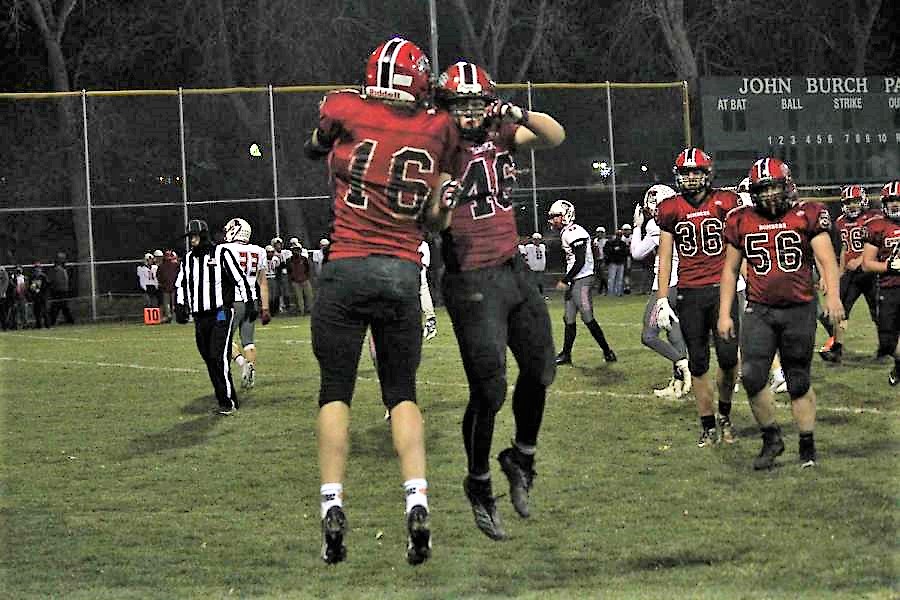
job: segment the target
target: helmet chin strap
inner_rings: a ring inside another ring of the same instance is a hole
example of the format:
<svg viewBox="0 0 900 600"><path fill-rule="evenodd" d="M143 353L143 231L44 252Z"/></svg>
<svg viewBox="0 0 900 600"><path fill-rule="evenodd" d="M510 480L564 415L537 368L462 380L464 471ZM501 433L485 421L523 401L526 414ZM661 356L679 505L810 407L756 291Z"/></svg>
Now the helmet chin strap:
<svg viewBox="0 0 900 600"><path fill-rule="evenodd" d="M483 125L475 128L460 128L460 134L463 139L479 143L486 141L487 135L487 130Z"/></svg>

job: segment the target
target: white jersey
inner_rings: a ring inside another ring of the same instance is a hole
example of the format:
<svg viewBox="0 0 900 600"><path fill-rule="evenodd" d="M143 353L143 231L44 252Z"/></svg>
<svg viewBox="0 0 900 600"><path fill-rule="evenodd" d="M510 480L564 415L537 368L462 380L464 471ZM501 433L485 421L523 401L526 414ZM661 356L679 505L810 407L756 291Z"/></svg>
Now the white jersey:
<svg viewBox="0 0 900 600"><path fill-rule="evenodd" d="M229 242L221 245L230 250L237 260L241 270L247 278L252 294L253 300L258 300L256 288L257 277L260 272L265 274L268 269L268 262L265 250L260 246L253 244L246 244L238 242Z"/></svg>
<svg viewBox="0 0 900 600"><path fill-rule="evenodd" d="M537 272L543 272L546 268L546 247L544 243L530 243L525 245L525 258L530 270Z"/></svg>
<svg viewBox="0 0 900 600"><path fill-rule="evenodd" d="M137 267L136 273L139 280L139 285L142 290L146 290L148 285L157 285L157 281L156 276L151 266L146 264L142 264Z"/></svg>
<svg viewBox="0 0 900 600"><path fill-rule="evenodd" d="M424 240L420 245L418 249L419 254L421 255L422 269L427 269L430 265L431 253L429 244Z"/></svg>
<svg viewBox="0 0 900 600"><path fill-rule="evenodd" d="M309 257L313 267L314 273L317 277L321 272L321 270L324 258L324 251L321 249L318 249L309 251Z"/></svg>
<svg viewBox="0 0 900 600"><path fill-rule="evenodd" d="M646 236L641 237L641 228L637 228L631 237L630 248L632 258L636 260L642 260L655 253L654 264L654 278L652 286L652 290L658 290L659 284L658 278L659 268L659 259L658 252L660 233L660 228L652 218L645 225ZM672 265L669 287L673 287L677 286L678 278L678 267L679 261L677 250L673 244Z"/></svg>
<svg viewBox="0 0 900 600"><path fill-rule="evenodd" d="M590 245L591 239L587 231L578 224L573 223L561 229L560 236L561 241L566 260L566 272L572 269L575 262L575 255L574 248L583 244L585 248L585 263L576 275L571 279L576 280L594 274L594 260Z"/></svg>

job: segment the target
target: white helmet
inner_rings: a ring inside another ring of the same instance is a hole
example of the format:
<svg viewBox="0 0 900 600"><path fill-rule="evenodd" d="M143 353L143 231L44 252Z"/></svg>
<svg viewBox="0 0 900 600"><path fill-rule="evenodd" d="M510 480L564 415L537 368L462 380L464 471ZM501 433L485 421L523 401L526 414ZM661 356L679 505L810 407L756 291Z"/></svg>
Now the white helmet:
<svg viewBox="0 0 900 600"><path fill-rule="evenodd" d="M644 195L643 204L643 208L651 217L656 218L659 204L666 199L677 195L675 191L669 186L661 184L657 184L650 187Z"/></svg>
<svg viewBox="0 0 900 600"><path fill-rule="evenodd" d="M288 246L290 248L296 248L294 247L302 248L302 245L297 237L292 237L289 239Z"/></svg>
<svg viewBox="0 0 900 600"><path fill-rule="evenodd" d="M279 237L275 237L271 239L271 245L280 244L282 244L283 246L283 242L282 238Z"/></svg>
<svg viewBox="0 0 900 600"><path fill-rule="evenodd" d="M558 230L573 223L575 215L575 209L572 203L563 199L561 199L554 202L551 206L548 214L551 227ZM556 217L562 217L556 226Z"/></svg>
<svg viewBox="0 0 900 600"><path fill-rule="evenodd" d="M621 229L624 231L630 232L632 230L632 226L630 224L626 223L622 225Z"/></svg>
<svg viewBox="0 0 900 600"><path fill-rule="evenodd" d="M606 234L606 228L602 226L598 226L595 230L595 234Z"/></svg>
<svg viewBox="0 0 900 600"><path fill-rule="evenodd" d="M322 238L321 240L320 238L319 244L320 248L324 248L329 246L330 245L330 241L326 238Z"/></svg>
<svg viewBox="0 0 900 600"><path fill-rule="evenodd" d="M746 177L737 185L736 192L739 193L749 193L750 181L750 177Z"/></svg>
<svg viewBox="0 0 900 600"><path fill-rule="evenodd" d="M540 233L536 232L534 234L533 232L532 239L535 240L542 240L542 236Z"/></svg>
<svg viewBox="0 0 900 600"><path fill-rule="evenodd" d="M154 257L160 258L164 256L164 254L162 250L158 249L153 252Z"/></svg>
<svg viewBox="0 0 900 600"><path fill-rule="evenodd" d="M226 242L235 242L248 243L251 236L251 226L247 221L241 218L233 218L227 222L224 228L224 238Z"/></svg>
<svg viewBox="0 0 900 600"><path fill-rule="evenodd" d="M274 246L270 245L268 245L263 249L267 252L274 252L275 250Z"/></svg>
<svg viewBox="0 0 900 600"><path fill-rule="evenodd" d="M149 262L153 260L153 255L149 253L145 253L144 258L145 262Z"/></svg>

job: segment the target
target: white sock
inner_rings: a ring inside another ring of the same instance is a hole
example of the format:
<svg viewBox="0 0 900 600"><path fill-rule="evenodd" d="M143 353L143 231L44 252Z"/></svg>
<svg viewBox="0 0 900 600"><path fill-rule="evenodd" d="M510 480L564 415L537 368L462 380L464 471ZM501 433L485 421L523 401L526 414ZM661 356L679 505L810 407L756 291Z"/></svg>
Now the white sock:
<svg viewBox="0 0 900 600"><path fill-rule="evenodd" d="M406 514L415 506L420 505L428 509L427 488L427 481L424 479L410 479L403 483L405 492L406 504Z"/></svg>
<svg viewBox="0 0 900 600"><path fill-rule="evenodd" d="M778 368L774 370L773 371L773 380L776 381L784 381L785 379L784 373L782 368Z"/></svg>
<svg viewBox="0 0 900 600"><path fill-rule="evenodd" d="M327 483L320 486L320 494L321 518L323 518L329 509L334 506L343 507L343 487L341 483Z"/></svg>
<svg viewBox="0 0 900 600"><path fill-rule="evenodd" d="M235 357L235 361L239 367L243 367L246 361L245 357L244 356L239 354Z"/></svg>

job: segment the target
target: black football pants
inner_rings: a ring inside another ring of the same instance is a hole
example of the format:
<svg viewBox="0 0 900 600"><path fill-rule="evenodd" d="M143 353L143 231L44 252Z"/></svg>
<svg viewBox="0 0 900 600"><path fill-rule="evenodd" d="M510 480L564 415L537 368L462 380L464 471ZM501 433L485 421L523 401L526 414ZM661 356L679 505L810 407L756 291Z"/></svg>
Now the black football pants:
<svg viewBox="0 0 900 600"><path fill-rule="evenodd" d="M234 319L234 310L230 308L216 311L207 311L194 314L196 346L206 365L220 409L230 410L239 408L238 397L232 381L230 369L230 356L232 329L232 323Z"/></svg>

